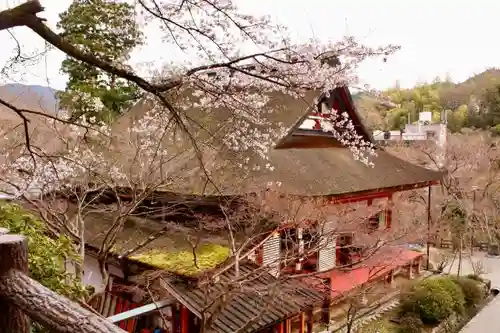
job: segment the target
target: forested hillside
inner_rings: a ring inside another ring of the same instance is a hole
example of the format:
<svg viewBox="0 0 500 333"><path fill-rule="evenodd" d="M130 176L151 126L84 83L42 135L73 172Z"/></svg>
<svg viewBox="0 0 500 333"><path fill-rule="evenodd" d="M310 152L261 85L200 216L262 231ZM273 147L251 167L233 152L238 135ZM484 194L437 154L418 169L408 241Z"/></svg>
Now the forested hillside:
<svg viewBox="0 0 500 333"><path fill-rule="evenodd" d="M382 93L399 106L389 109L379 106L372 97L365 95L358 95L355 99L358 108L370 129L397 130L404 126L408 121L415 122L418 118L418 113L424 111L432 112L434 121L440 121L441 110L446 110L449 130L457 132L464 128L473 128L488 129L495 133L500 135L500 69L491 69L474 76L463 82L456 84L447 79L441 79L437 78L431 83L420 84L411 89L400 89L396 83L394 88L388 89Z"/></svg>

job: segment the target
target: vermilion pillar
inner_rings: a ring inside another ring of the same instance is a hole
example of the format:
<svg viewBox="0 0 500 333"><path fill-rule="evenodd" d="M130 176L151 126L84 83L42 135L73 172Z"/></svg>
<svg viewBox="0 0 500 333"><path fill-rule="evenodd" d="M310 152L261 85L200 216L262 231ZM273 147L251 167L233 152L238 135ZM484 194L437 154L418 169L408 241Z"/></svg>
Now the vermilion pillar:
<svg viewBox="0 0 500 333"><path fill-rule="evenodd" d="M386 229L390 229L391 228L392 220L392 193L391 195L388 199L388 207L386 211Z"/></svg>
<svg viewBox="0 0 500 333"><path fill-rule="evenodd" d="M181 328L180 332L183 333L189 333L189 329L188 325L189 319L189 313L188 309L184 306L181 306L180 313L181 311Z"/></svg>

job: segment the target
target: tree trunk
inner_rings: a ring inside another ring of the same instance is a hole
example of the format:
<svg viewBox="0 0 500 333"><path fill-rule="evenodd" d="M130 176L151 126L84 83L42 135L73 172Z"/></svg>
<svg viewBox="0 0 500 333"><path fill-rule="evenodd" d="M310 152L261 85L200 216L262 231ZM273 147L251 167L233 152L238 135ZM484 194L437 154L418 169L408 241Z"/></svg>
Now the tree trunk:
<svg viewBox="0 0 500 333"><path fill-rule="evenodd" d="M235 254L235 278L238 278L240 274L240 252L238 249Z"/></svg>
<svg viewBox="0 0 500 333"><path fill-rule="evenodd" d="M99 269L100 272L102 277L101 285L95 291L95 293L100 293L105 292L108 286L109 282L109 274L108 272L106 262L107 264L107 255L99 255L98 261Z"/></svg>
<svg viewBox="0 0 500 333"><path fill-rule="evenodd" d="M78 279L76 280L81 282L83 281L84 269L84 253L83 256L80 252L80 260L78 261L74 261L74 266L75 278ZM80 248L84 250L84 246L80 246Z"/></svg>
<svg viewBox="0 0 500 333"><path fill-rule="evenodd" d="M126 333L122 329L103 318L83 308L77 304L53 292L39 283L29 278L26 274L16 270L10 270L8 274L4 274L0 279L0 297L8 301L24 311L29 316L55 333ZM24 333L27 331L13 330L6 330L6 332ZM2 255L2 264L4 258Z"/></svg>
<svg viewBox="0 0 500 333"><path fill-rule="evenodd" d="M459 247L458 262L457 277L461 276L460 275L462 262L462 255L463 239L463 235L460 235Z"/></svg>
<svg viewBox="0 0 500 333"><path fill-rule="evenodd" d="M75 266L75 274L77 278L79 281L83 281L84 275L84 271L85 249L85 224L84 219L78 211L77 218L77 224L80 241L78 247L78 251L80 262L77 262Z"/></svg>
<svg viewBox="0 0 500 333"><path fill-rule="evenodd" d="M0 287L9 287L9 282L4 280L13 272L19 272L19 274L27 274L28 270L27 249L27 242L24 237L15 235L2 235L0 238ZM22 307L17 307L11 302L9 298L2 294L0 297L0 329L2 332L23 333L29 333L29 320L23 312Z"/></svg>

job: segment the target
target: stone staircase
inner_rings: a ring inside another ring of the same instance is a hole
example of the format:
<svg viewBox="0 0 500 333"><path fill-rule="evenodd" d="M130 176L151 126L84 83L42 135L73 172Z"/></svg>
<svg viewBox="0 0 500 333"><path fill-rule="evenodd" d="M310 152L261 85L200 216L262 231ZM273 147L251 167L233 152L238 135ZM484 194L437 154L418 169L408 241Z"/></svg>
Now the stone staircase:
<svg viewBox="0 0 500 333"><path fill-rule="evenodd" d="M367 325L373 321L380 319L385 313L397 307L399 303L399 299L395 298L392 298L379 306L378 308L365 314L361 314L359 318L356 319L352 327L352 331L355 332L360 328ZM338 322L340 323L335 323L330 326L329 329L318 333L346 333L347 331L346 322Z"/></svg>
<svg viewBox="0 0 500 333"><path fill-rule="evenodd" d="M384 304L379 307L374 313L370 313L361 317L357 319L353 325L352 330L353 332L357 332L361 328L369 324L370 323L379 319L386 313L397 307L399 304L399 300L395 299ZM345 326L339 329L331 331L337 333L347 333L347 329Z"/></svg>

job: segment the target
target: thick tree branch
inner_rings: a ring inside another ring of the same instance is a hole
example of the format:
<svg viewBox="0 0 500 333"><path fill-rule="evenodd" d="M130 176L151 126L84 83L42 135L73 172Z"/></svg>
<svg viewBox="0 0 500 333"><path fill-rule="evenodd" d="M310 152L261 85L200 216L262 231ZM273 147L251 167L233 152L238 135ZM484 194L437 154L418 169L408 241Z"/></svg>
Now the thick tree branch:
<svg viewBox="0 0 500 333"><path fill-rule="evenodd" d="M32 17L36 17L36 14L42 12L44 9L38 0L32 0L11 9L0 11L0 31L3 30L8 29L19 26L24 26L27 18Z"/></svg>
<svg viewBox="0 0 500 333"><path fill-rule="evenodd" d="M1 99L0 100L0 105L3 105L7 107L16 113L21 119L23 123L23 127L25 134L25 138L27 150L31 153L29 154L33 155L32 147L31 147L29 131L29 119L23 114L23 110L18 108L11 104ZM1 24L1 18L0 20L0 26Z"/></svg>
<svg viewBox="0 0 500 333"><path fill-rule="evenodd" d="M127 80L135 83L144 90L156 95L169 90L182 84L182 79L178 78L163 84L153 84L142 78L131 71L118 67L98 58L94 55L83 51L74 46L44 24L42 19L35 15L44 10L38 0L33 0L25 3L14 8L0 12L0 31L17 26L26 26L32 30L46 41L68 55L75 59ZM248 59L268 54L262 52L231 60L227 62L202 66L190 69L184 76L189 76L201 71L219 68L232 68L232 65ZM279 49L271 52L277 52L283 49ZM4 22L4 18L11 20ZM6 23L13 22L9 24Z"/></svg>

